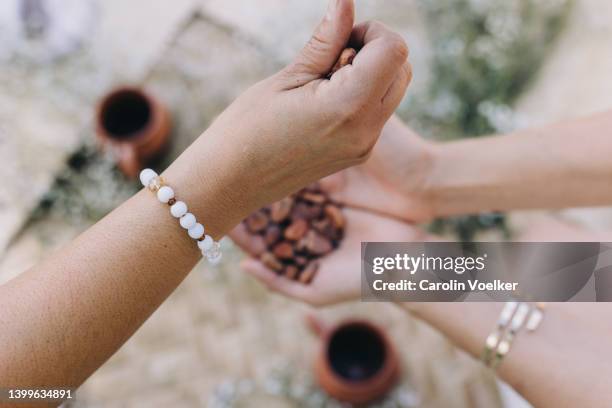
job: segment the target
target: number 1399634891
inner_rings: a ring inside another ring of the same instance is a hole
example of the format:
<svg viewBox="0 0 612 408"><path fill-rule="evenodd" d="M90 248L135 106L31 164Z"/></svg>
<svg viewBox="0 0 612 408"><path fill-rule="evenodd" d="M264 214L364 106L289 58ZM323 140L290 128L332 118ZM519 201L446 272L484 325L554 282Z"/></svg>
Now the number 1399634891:
<svg viewBox="0 0 612 408"><path fill-rule="evenodd" d="M32 389L10 388L8 389L0 389L0 402L35 401L61 401L75 398L74 397L74 389L63 389L59 388L55 389Z"/></svg>

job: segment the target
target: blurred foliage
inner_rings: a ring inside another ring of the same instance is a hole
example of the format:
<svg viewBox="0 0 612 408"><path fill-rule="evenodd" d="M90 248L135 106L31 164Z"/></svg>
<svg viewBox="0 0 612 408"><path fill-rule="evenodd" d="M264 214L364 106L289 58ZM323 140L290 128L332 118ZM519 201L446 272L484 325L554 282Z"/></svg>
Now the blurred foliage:
<svg viewBox="0 0 612 408"><path fill-rule="evenodd" d="M134 194L138 189L138 185L134 182L127 180L119 171L114 160L110 155L101 153L94 143L88 143L84 145L69 158L66 168L58 175L52 188L46 193L33 215L31 221L35 221L51 212L64 218L73 223L78 224L90 222L100 219Z"/></svg>
<svg viewBox="0 0 612 408"><path fill-rule="evenodd" d="M474 137L488 134L509 132L521 124L521 119L513 112L512 105L530 83L545 59L551 46L563 26L571 8L571 0L421 0L432 45L431 80L428 89L411 101L410 107L422 129L443 139ZM479 231L491 229L501 230L508 236L504 215L499 214L457 217L436 221L432 227L436 232L453 231L463 240L472 240Z"/></svg>

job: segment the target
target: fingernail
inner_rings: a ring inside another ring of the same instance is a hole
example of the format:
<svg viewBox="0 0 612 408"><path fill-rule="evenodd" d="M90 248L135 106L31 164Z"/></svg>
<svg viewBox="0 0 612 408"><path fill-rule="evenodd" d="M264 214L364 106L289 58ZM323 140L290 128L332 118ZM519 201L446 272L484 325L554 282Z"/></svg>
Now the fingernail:
<svg viewBox="0 0 612 408"><path fill-rule="evenodd" d="M335 14L337 7L338 0L330 0L328 6L326 17L327 20L332 20Z"/></svg>

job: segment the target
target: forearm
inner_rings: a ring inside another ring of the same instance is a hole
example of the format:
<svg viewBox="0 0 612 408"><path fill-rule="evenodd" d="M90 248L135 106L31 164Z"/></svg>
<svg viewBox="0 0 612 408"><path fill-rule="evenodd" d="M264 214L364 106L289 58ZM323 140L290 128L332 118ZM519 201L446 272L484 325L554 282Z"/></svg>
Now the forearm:
<svg viewBox="0 0 612 408"><path fill-rule="evenodd" d="M612 190L608 187L612 176L612 162L608 159L612 148L612 140L609 135L612 130L612 111L588 118L549 126L538 129L531 129L504 136L490 137L438 144L434 149L433 161L424 187L435 216L441 216L516 209L547 208L558 208L605 205L612 203Z"/></svg>
<svg viewBox="0 0 612 408"><path fill-rule="evenodd" d="M0 386L77 386L118 349L130 336L176 288L201 257L198 247L170 214L167 205L160 203L152 192L143 190L84 233L77 239L41 264L26 272L0 289ZM228 192L227 180L231 180L232 168L226 165L232 159L210 148L211 135L205 134L162 175L174 189L178 199L183 200L214 237L221 237L240 219L247 208L235 205L240 189L235 187L231 196Z"/></svg>
<svg viewBox="0 0 612 408"><path fill-rule="evenodd" d="M608 354L609 340L612 335L608 326L603 327L596 322L605 320L612 310L609 306L601 304L596 308L571 304L550 304L546 311L544 321L535 333L521 332L516 338L511 349L499 369L500 375L536 407L585 406L593 407L606 406L612 397L609 381L612 376L612 364L609 359L601 357ZM487 335L494 329L502 304L458 303L420 303L401 306L437 329L460 347L477 358L481 355Z"/></svg>

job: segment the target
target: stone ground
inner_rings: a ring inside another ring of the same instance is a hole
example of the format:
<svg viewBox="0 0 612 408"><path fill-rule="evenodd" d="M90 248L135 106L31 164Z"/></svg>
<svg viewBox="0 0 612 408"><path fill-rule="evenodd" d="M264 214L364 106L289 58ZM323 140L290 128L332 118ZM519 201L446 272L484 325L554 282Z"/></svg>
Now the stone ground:
<svg viewBox="0 0 612 408"><path fill-rule="evenodd" d="M0 202L0 253L9 246L0 262L0 283L8 280L89 226L84 222L71 222L56 216L23 225L70 152L93 135L89 127L93 101L111 85L126 82L143 83L171 108L176 119L174 146L168 160L182 150L241 90L280 67L308 38L311 28L324 10L324 1L272 0L251 1L241 0L121 1L105 1L91 46L81 55L52 71L2 65L0 71L0 155L4 170L1 197L19 197L18 201ZM228 260L216 271L201 264L123 348L84 384L76 406L98 407L203 406L334 406L311 385L310 367L318 342L302 321L310 309L269 293L237 269L240 253L225 242ZM402 353L403 381L391 398L402 406L443 407L494 407L502 405L492 376L429 328L387 305L351 304L316 312L329 323L354 315L369 317L388 329ZM568 28L532 90L519 104L519 110L534 124L611 107L612 88L610 49L612 8L597 0L579 0ZM427 42L418 12L412 0L389 0L382 4L374 0L358 2L360 18L379 18L403 33L411 44L417 88L427 79ZM599 227L611 216L590 210L565 214Z"/></svg>

